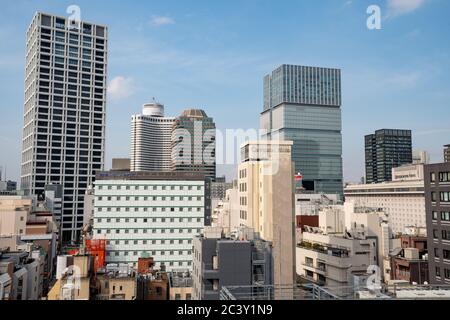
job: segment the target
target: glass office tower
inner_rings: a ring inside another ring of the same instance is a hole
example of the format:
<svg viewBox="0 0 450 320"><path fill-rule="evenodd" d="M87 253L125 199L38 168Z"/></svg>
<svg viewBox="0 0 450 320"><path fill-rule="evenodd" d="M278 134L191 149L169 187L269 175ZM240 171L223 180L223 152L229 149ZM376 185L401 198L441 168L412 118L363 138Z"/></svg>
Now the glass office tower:
<svg viewBox="0 0 450 320"><path fill-rule="evenodd" d="M288 65L282 65L264 78L264 110L261 115L261 128L268 131L262 138L272 139L276 138L294 141L292 156L297 171L303 175L303 187L307 190L322 193L343 195L342 145L341 94L341 71L337 69Z"/></svg>
<svg viewBox="0 0 450 320"><path fill-rule="evenodd" d="M411 130L388 129L381 129L372 134L365 136L366 183L379 183L392 180L392 168L398 167L406 164L410 164L413 162L412 151L412 134Z"/></svg>

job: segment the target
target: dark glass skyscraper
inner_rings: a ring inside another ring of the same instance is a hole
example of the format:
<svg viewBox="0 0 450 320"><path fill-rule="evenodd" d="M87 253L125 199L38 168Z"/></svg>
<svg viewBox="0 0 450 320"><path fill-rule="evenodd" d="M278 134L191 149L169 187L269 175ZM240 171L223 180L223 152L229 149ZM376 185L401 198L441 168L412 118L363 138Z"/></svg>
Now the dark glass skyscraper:
<svg viewBox="0 0 450 320"><path fill-rule="evenodd" d="M366 183L379 183L392 180L392 168L398 167L402 165L412 163L412 135L410 130L388 129L381 129L372 134L365 136Z"/></svg>
<svg viewBox="0 0 450 320"><path fill-rule="evenodd" d="M261 115L261 129L268 131L262 138L289 140L293 141L292 158L295 163L295 170L303 175L303 187L311 191L343 195L342 145L341 94L341 70L335 69L289 65L282 65L264 78L264 110Z"/></svg>

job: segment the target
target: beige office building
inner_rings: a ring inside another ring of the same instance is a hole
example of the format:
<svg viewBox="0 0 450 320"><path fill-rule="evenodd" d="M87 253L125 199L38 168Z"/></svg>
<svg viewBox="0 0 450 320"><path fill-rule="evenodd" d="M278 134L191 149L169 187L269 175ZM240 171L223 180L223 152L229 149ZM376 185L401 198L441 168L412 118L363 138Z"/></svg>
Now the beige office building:
<svg viewBox="0 0 450 320"><path fill-rule="evenodd" d="M241 148L241 163L239 167L239 182L240 224L252 228L265 240L273 242L274 274L273 285L293 285L295 273L295 230L294 215L295 211L294 200L294 164L291 157L292 141L260 141L258 142L246 142Z"/></svg>
<svg viewBox="0 0 450 320"><path fill-rule="evenodd" d="M426 226L424 182L423 165L407 165L392 169L392 181L372 184L354 185L349 185L344 190L346 201L354 201L357 205L376 208L381 208L388 216L389 224L394 234L403 234L408 227L416 227L421 228Z"/></svg>

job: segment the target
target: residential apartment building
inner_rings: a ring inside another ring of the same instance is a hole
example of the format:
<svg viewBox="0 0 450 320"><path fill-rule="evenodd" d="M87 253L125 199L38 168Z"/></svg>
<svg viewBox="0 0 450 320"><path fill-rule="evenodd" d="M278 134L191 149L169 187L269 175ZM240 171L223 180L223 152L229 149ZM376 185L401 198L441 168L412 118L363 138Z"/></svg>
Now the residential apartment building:
<svg viewBox="0 0 450 320"><path fill-rule="evenodd" d="M439 164L431 164L425 166L425 194L427 223L429 264L430 276L430 282L433 284L450 284L450 163L441 163Z"/></svg>
<svg viewBox="0 0 450 320"><path fill-rule="evenodd" d="M216 127L213 119L207 116L205 111L198 109L187 109L176 119L172 129L171 148L171 170L179 172L197 172L214 180L216 177L216 145L215 141L216 135Z"/></svg>
<svg viewBox="0 0 450 320"><path fill-rule="evenodd" d="M34 202L31 197L19 196L0 196L0 235L25 235L26 231L26 227L29 215L34 209Z"/></svg>
<svg viewBox="0 0 450 320"><path fill-rule="evenodd" d="M192 274L189 270L185 270L179 269L180 270L175 270L169 274L169 300L182 300L187 301L192 300L193 283L193 279Z"/></svg>
<svg viewBox="0 0 450 320"><path fill-rule="evenodd" d="M241 163L238 167L239 177L238 181L239 185L240 224L254 229L262 239L272 242L273 246L274 270L274 285L294 285L295 265L295 222L294 191L294 164L291 157L293 142L289 141L271 141L245 142L241 148Z"/></svg>
<svg viewBox="0 0 450 320"><path fill-rule="evenodd" d="M384 182L392 180L392 168L398 167L405 164L410 164L413 162L412 153L412 134L410 130L390 129L381 129L372 134L365 136L365 154L366 182L367 184Z"/></svg>
<svg viewBox="0 0 450 320"><path fill-rule="evenodd" d="M138 258L145 252L149 254L154 258L155 266L159 268L164 265L168 271L180 268L192 269L192 240L194 236L201 233L204 227L211 225L211 216L210 179L196 173L180 172L102 172L97 175L95 184L94 221L93 231L94 237L107 239L107 263L121 263L137 266Z"/></svg>
<svg viewBox="0 0 450 320"><path fill-rule="evenodd" d="M132 115L131 130L131 138L130 167L131 171L169 171L171 166L171 142L173 126L175 122L175 118L167 117L164 116L164 105L154 102L145 104L143 108L142 114Z"/></svg>
<svg viewBox="0 0 450 320"><path fill-rule="evenodd" d="M412 284L414 283L419 284L429 283L428 253L427 246L427 237L416 235L403 235L401 238L401 249L395 249L391 255L391 265L390 280L396 281L397 280L402 280L407 281Z"/></svg>
<svg viewBox="0 0 450 320"><path fill-rule="evenodd" d="M83 222L83 206L85 190L94 181L95 173L103 169L105 146L105 129L108 38L108 27L94 23L80 22L49 14L38 12L33 18L27 32L26 55L24 118L22 148L21 187L27 195L43 195L47 184L58 184L63 186L62 239L64 243L76 241L79 237Z"/></svg>
<svg viewBox="0 0 450 320"><path fill-rule="evenodd" d="M385 267L385 261L389 259L389 252L391 245L389 227L383 219L383 213L369 208L357 207L354 203L346 202L343 207L326 209L319 213L319 228L312 228L302 233L302 241L297 245L296 260L296 266L297 274L305 281L329 287L344 287L353 285L353 276L368 273L373 266L380 268L379 276L382 281Z"/></svg>
<svg viewBox="0 0 450 320"><path fill-rule="evenodd" d="M236 238L227 238L223 236L221 228L207 228L202 235L199 235L194 238L193 248L194 252L193 277L193 300L219 300L221 287L230 286L237 286L272 285L273 275L272 248L269 242L255 238L252 229L241 229L242 234ZM252 289L247 289L250 295Z"/></svg>
<svg viewBox="0 0 450 320"><path fill-rule="evenodd" d="M392 181L387 182L358 185L348 185L344 190L346 201L352 201L362 206L377 208L382 208L384 212L388 215L389 224L394 234L402 234L409 227L426 227L425 195L423 165L407 165L392 169Z"/></svg>
<svg viewBox="0 0 450 320"><path fill-rule="evenodd" d="M282 65L264 78L264 110L261 115L261 129L266 130L267 134L263 135L263 139L276 139L293 141L292 158L295 164L295 171L303 174L303 187L310 191L338 194L342 197L343 181L342 156L341 81L341 70L337 69L289 65Z"/></svg>

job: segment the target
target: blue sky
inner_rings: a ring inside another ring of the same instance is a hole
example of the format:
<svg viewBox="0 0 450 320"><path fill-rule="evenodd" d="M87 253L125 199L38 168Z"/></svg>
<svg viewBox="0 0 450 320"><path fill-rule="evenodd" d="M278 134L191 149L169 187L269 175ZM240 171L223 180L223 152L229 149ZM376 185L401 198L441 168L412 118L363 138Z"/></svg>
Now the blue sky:
<svg viewBox="0 0 450 320"><path fill-rule="evenodd" d="M219 129L258 128L262 102L262 77L279 65L285 63L341 68L343 76L343 117L344 173L346 181L358 181L364 174L364 135L381 128L403 128L413 130L413 148L427 150L435 162L442 161L442 146L450 142L450 0L311 0L147 1L97 0L93 1L19 0L11 1L1 0L0 20L0 166L7 166L9 178L18 180L20 173L21 132L23 111L23 86L25 51L25 32L35 11L44 11L64 16L68 5L76 4L81 7L82 19L108 25L110 34L109 71L110 91L107 112L107 167L112 157L129 156L130 116L141 111L141 105L155 97L166 105L166 115L176 116L187 107L201 107L214 118ZM383 17L381 30L370 30L366 27L367 7L372 4L380 5ZM232 168L220 168L219 172L232 172Z"/></svg>

